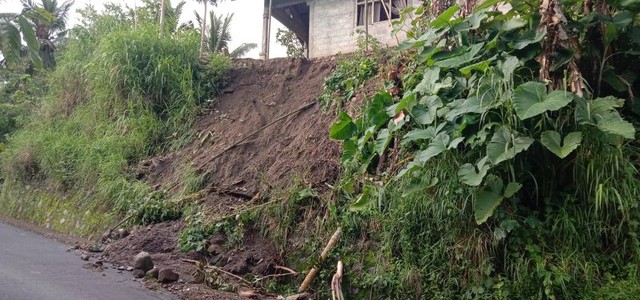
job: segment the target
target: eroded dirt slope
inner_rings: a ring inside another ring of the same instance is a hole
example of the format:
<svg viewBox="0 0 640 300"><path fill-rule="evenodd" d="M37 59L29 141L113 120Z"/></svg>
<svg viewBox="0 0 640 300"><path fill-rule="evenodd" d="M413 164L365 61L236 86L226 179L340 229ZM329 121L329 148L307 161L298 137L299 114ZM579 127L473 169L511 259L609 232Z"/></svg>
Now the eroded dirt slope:
<svg viewBox="0 0 640 300"><path fill-rule="evenodd" d="M196 138L182 149L164 156L152 158L142 163L139 169L139 177L157 189L176 194L182 189L185 170L191 168L200 174L207 173L207 194L198 198L210 217L223 216L233 212L239 207L244 207L266 196L271 188L283 187L296 180L311 188L326 188L325 184L335 181L339 172L340 145L328 138L328 129L334 118L334 114L324 114L316 103L265 128L270 123L282 116L295 111L306 104L313 103L322 92L323 82L335 65L331 59L309 61L301 59L277 59L269 61L251 60L237 60L231 75L231 84L219 98L198 117L193 128ZM182 220L168 223L135 228L130 236L109 245L106 254L110 259L124 263L140 251L148 251L160 265L171 266L182 273L185 286L180 287L182 295L191 300L214 292L204 292L201 286L189 285L193 278L190 274L196 269L192 264L184 263L182 259L201 259L195 254L182 254L177 248L177 236L184 225ZM238 275L249 273L265 275L273 271L273 266L281 262L280 255L271 241L256 232L248 231L245 235L242 247L209 258L223 269ZM235 294L215 294L215 299L235 299Z"/></svg>

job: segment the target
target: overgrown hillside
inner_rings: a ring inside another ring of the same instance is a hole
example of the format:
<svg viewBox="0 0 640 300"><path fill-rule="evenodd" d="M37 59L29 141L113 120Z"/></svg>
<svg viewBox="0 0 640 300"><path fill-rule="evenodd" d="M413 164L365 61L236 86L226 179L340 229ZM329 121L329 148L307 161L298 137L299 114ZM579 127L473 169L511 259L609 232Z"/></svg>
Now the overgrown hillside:
<svg viewBox="0 0 640 300"><path fill-rule="evenodd" d="M174 266L185 282L170 287L190 299L243 299L240 294L269 299L305 290L317 298L352 299L634 299L640 292L640 228L640 149L637 141L638 103L638 52L631 50L640 45L639 7L631 1L509 1L496 12L496 0L475 5L446 5L445 0L407 9L393 27L409 38L396 49L386 49L371 39L361 39L361 49L352 55L323 59L233 60L213 55L208 61L198 60L198 35L191 29L160 37L153 26L134 26L118 13L91 14L92 24L74 32L53 73L45 75L50 88L40 109L9 139L0 161L5 182L0 199L0 210L63 231L96 235L120 219L132 232L127 237L109 236L105 256L123 264L140 251L149 251L157 264ZM342 278L334 277L338 261L345 269ZM308 286L304 277L315 276Z"/></svg>
<svg viewBox="0 0 640 300"><path fill-rule="evenodd" d="M151 198L157 199L150 187L131 176L131 166L151 154L179 148L191 138L188 134L193 117L198 107L216 94L218 88L224 84L230 61L223 57L213 56L208 64L202 65L198 59L199 37L195 31L177 32L171 36L159 37L159 32L153 25L136 27L114 14L97 14L88 10L90 26L75 28L60 57L56 70L47 75L48 91L38 103L38 108L22 130L10 136L7 148L0 157L4 186L0 199L0 209L5 213L65 232L84 234L94 234L118 220L119 216L134 211L142 215L148 213ZM160 220L179 217L179 212L167 213L159 211L150 217Z"/></svg>

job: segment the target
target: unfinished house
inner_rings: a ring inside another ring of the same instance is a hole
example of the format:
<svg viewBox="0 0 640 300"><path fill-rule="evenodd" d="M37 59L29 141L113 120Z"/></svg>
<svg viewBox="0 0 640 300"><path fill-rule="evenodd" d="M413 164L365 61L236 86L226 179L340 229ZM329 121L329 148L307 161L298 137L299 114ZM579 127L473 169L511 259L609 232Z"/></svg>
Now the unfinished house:
<svg viewBox="0 0 640 300"><path fill-rule="evenodd" d="M307 49L307 56L311 58L328 56L340 53L347 53L355 51L357 47L358 32L367 32L379 41L389 46L395 46L402 37L392 36L391 21L400 17L399 12L411 5L421 1L415 0L264 0L264 18L262 58L269 58L269 40L271 28L271 17L276 19L293 32Z"/></svg>

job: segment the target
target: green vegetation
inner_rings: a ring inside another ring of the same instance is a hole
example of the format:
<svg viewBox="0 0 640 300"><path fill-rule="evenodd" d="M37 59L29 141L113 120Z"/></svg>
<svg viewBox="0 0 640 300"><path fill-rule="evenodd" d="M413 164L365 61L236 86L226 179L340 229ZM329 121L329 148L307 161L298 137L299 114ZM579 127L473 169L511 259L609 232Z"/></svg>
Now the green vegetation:
<svg viewBox="0 0 640 300"><path fill-rule="evenodd" d="M638 235L640 184L637 162L638 148L629 141L635 139L635 127L618 113L623 107L633 116L633 95L615 87L627 81L626 88L636 89L638 81L633 78L594 76L581 72L581 67L599 67L599 74L625 74L630 61L639 62L634 53L624 51L637 40L633 7L613 6L613 18L598 12L586 17L572 6L558 6L567 8L568 24L555 25L537 13L538 7L512 0L513 9L504 15L486 10L495 2L487 1L466 18L455 17L460 7L453 5L436 18L415 20L407 35L414 38L402 45L401 94L398 98L385 90L368 100L361 114L353 117L342 112L330 132L331 137L343 141L343 173L340 183L341 194L335 213L336 223L345 228L346 239L334 257L341 257L347 266L358 266L357 270L347 271L348 285L343 290L356 290L353 299L364 299L375 294L377 299L413 298L518 299L599 298L608 293L611 299L624 298L639 287L635 281L640 271ZM549 35L570 33L566 27L588 34L601 22L605 25L606 37L578 45L589 50L579 56L565 45L548 43ZM601 58L615 48L627 63ZM409 9L421 16L424 12L422 7ZM352 74L360 71L357 64L350 69Z"/></svg>
<svg viewBox="0 0 640 300"><path fill-rule="evenodd" d="M73 30L58 61L56 70L46 75L51 87L33 118L19 131L10 136L5 152L0 157L1 174L5 183L0 199L0 209L6 213L53 227L64 232L93 233L106 226L117 217L134 212L136 222L147 223L177 218L182 214L179 208L167 203L164 193L152 191L146 184L134 178L130 167L148 155L179 148L188 141L190 126L198 107L213 96L226 81L226 72L230 66L228 58L213 56L207 65L200 65L198 58L198 34L192 31L184 31L160 38L157 24L139 24L135 26L119 7L112 6L102 15L90 9L85 11L85 26Z"/></svg>

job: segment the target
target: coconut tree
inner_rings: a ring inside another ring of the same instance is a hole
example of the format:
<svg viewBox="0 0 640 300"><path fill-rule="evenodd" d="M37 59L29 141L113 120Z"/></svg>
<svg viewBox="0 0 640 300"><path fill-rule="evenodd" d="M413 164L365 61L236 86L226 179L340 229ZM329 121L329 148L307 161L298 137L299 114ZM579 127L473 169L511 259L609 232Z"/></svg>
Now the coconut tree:
<svg viewBox="0 0 640 300"><path fill-rule="evenodd" d="M58 37L63 37L66 33L67 21L69 12L75 1L70 0L60 3L56 0L41 0L40 4L32 0L20 0L23 6L23 13L27 19L31 22L35 30L36 36L40 43L40 47L39 51L46 68L53 68L55 65L55 60L53 54L56 48L54 43ZM40 16L41 14L29 13L38 11L47 13L51 18L47 19Z"/></svg>
<svg viewBox="0 0 640 300"><path fill-rule="evenodd" d="M230 25L234 14L220 15L216 15L213 11L209 13L209 20L211 25L207 28L207 32L205 36L205 51L213 53L224 53L229 51L229 43L231 40ZM227 54L233 58L238 58L243 56L250 51L258 47L256 43L244 43ZM202 25L203 21L201 17L196 12L196 20Z"/></svg>
<svg viewBox="0 0 640 300"><path fill-rule="evenodd" d="M18 66L23 60L25 50L32 62L36 67L42 67L42 61L39 55L40 44L36 37L36 33L33 26L23 14L10 14L4 13L0 15L0 66L5 66L11 68ZM27 46L23 48L22 41L26 42Z"/></svg>
<svg viewBox="0 0 640 300"><path fill-rule="evenodd" d="M207 22L206 18L204 18L201 23L201 33L200 31L201 36L200 51L199 49L200 55L202 57L205 51L206 29ZM206 16L208 9L208 4L216 5L218 1L216 0L195 0L199 3L203 3L204 5L204 11L203 15Z"/></svg>

